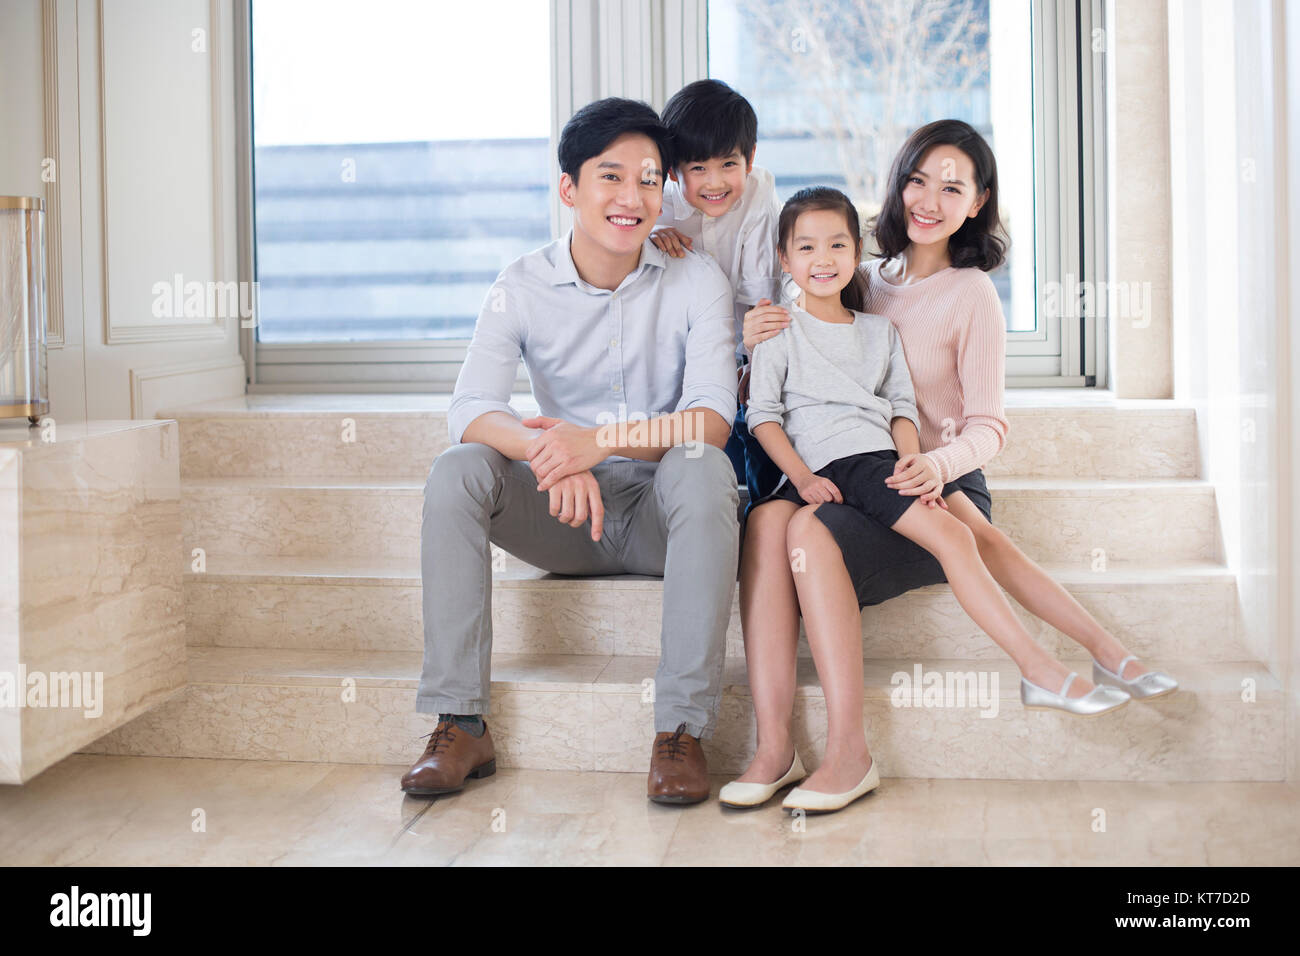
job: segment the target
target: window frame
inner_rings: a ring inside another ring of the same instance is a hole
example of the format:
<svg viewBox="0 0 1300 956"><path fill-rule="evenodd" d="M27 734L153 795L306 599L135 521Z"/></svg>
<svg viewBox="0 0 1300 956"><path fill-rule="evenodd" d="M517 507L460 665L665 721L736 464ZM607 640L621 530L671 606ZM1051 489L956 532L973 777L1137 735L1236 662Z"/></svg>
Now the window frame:
<svg viewBox="0 0 1300 956"><path fill-rule="evenodd" d="M1092 53L1092 40L1104 26L1104 0L1073 0L1073 15L1060 16L1055 0L1033 0L1035 114L1047 121L1035 124L1035 216L1038 222L1035 284L1040 301L1046 284L1073 275L1094 283L1105 282L1106 171L1105 71ZM552 182L559 180L555 154L562 118L596 97L618 95L641 99L661 109L670 91L707 74L707 0L549 0L552 50L550 144ZM283 344L257 342L254 326L239 330L249 392L451 392L468 347L469 339ZM1006 387L1089 386L1105 381L1105 316L1063 318L1057 356L1048 329L1008 334ZM235 101L239 278L250 282L256 274L253 141L251 1L235 3ZM550 201L553 236L565 233L571 221L553 188ZM530 388L521 363L514 387L525 392ZM1038 197L1055 195L1059 201L1043 209Z"/></svg>

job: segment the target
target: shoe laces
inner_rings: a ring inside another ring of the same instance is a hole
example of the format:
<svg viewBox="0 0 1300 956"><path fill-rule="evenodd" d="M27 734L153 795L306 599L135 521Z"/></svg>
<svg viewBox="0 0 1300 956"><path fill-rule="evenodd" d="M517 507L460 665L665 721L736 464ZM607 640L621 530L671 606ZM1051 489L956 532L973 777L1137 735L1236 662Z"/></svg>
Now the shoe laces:
<svg viewBox="0 0 1300 956"><path fill-rule="evenodd" d="M658 752L660 756L670 760L676 760L684 758L686 751L686 746L681 739L686 727L685 723L681 723L673 733L658 744Z"/></svg>
<svg viewBox="0 0 1300 956"><path fill-rule="evenodd" d="M429 738L429 742L426 746L424 756L431 756L436 754L440 749L449 747L456 737L457 728L453 721L448 720L439 722L434 731L424 736Z"/></svg>

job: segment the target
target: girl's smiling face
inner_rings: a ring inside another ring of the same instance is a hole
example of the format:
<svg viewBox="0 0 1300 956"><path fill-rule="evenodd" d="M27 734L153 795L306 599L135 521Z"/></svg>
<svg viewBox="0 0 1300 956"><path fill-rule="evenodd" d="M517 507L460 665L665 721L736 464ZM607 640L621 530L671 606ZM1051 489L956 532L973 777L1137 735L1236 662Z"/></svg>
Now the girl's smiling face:
<svg viewBox="0 0 1300 956"><path fill-rule="evenodd" d="M941 144L928 150L917 167L909 173L902 192L902 203L907 223L907 232L910 242L922 245L944 242L959 229L966 220L977 215L987 198L987 191L980 192L975 179L974 164L967 154L954 146Z"/></svg>
<svg viewBox="0 0 1300 956"><path fill-rule="evenodd" d="M861 248L860 238L851 234L844 213L838 210L820 209L803 212L797 218L788 243L780 251L781 264L795 282L809 297L832 298L839 303L841 290L851 281L859 260Z"/></svg>

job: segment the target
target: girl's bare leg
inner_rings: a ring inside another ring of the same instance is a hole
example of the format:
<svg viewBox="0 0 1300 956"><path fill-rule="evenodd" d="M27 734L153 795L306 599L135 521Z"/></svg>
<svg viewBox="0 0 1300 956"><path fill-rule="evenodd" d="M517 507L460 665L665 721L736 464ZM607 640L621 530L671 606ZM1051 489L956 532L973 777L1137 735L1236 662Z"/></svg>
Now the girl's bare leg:
<svg viewBox="0 0 1300 956"><path fill-rule="evenodd" d="M792 502L777 499L754 508L748 516L741 565L739 601L749 683L756 714L757 746L755 755L739 782L773 783L789 770L795 752L791 733L796 677L799 607L790 559L786 547L787 525L799 506Z"/></svg>
<svg viewBox="0 0 1300 956"><path fill-rule="evenodd" d="M958 601L975 622L1011 657L1028 680L1052 692L1058 692L1071 671L1044 651L1027 632L981 558L973 531L958 518L938 508L931 508L917 499L892 528L930 551L939 561ZM1091 691L1094 685L1080 674L1071 684L1067 696L1078 697Z"/></svg>
<svg viewBox="0 0 1300 956"><path fill-rule="evenodd" d="M1027 610L1084 646L1104 667L1113 672L1130 652L1123 644L1106 630L1057 582L1022 552L1003 532L992 525L964 493L958 492L945 498L951 514L957 517L972 530L982 559L995 580ZM1148 670L1141 663L1134 661L1127 665L1121 677L1131 680Z"/></svg>
<svg viewBox="0 0 1300 956"><path fill-rule="evenodd" d="M856 593L838 546L827 527L815 515L816 505L803 506L788 523L787 551L797 553L805 569L793 575L812 655L825 696L828 718L826 754L818 770L801 783L802 788L825 793L843 793L855 787L867 773L872 760L867 744L863 722L863 661L861 619Z"/></svg>

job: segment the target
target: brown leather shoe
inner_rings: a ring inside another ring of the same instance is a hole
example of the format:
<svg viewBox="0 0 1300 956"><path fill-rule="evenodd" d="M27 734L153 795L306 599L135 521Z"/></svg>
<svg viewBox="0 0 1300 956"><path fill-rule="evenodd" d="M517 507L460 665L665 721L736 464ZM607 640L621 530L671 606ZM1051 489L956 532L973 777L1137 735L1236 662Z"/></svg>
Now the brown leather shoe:
<svg viewBox="0 0 1300 956"><path fill-rule="evenodd" d="M429 741L421 757L402 778L401 788L404 792L415 795L433 795L457 792L463 789L466 778L480 778L492 775L496 772L494 748L485 720L483 735L477 738L451 721L441 720L429 737Z"/></svg>
<svg viewBox="0 0 1300 956"><path fill-rule="evenodd" d="M660 732L655 737L646 793L653 802L671 804L692 804L706 800L710 791L706 759L698 739L687 734L683 722L674 733Z"/></svg>

